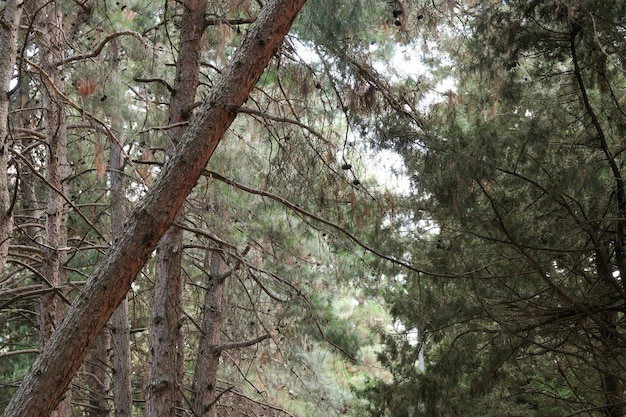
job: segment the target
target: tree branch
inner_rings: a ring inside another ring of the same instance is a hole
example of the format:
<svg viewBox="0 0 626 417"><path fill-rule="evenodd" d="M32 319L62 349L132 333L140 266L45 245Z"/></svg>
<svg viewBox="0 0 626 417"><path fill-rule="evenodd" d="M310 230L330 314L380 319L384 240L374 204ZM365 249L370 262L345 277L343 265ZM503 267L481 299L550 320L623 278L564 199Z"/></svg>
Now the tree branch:
<svg viewBox="0 0 626 417"><path fill-rule="evenodd" d="M259 343L271 337L270 333L266 333L253 339L246 341L228 343L219 345L212 348L212 354L218 354L226 350L238 349L254 345Z"/></svg>
<svg viewBox="0 0 626 417"><path fill-rule="evenodd" d="M163 84L170 93L173 94L175 93L175 89L165 80L161 78L142 78L134 77L133 81L145 83L150 83L154 82L158 83Z"/></svg>
<svg viewBox="0 0 626 417"><path fill-rule="evenodd" d="M449 276L427 272L418 268L407 262L382 253L376 249L368 245L344 227L325 219L299 207L293 203L275 194L265 191L254 189L227 178L213 171L205 170L203 175L216 179L241 190L249 193L269 198L281 204L295 212L328 226L338 231L347 237L360 247L365 250L380 258L418 273L426 273L433 276L442 277L456 277L454 276Z"/></svg>
<svg viewBox="0 0 626 417"><path fill-rule="evenodd" d="M130 36L135 38L139 40L142 44L148 48L152 46L150 44L140 33L132 31L122 31L110 34L103 39L91 52L66 58L60 61L53 64L55 66L65 65L69 63L86 59L93 58L99 55L102 51L105 46L112 40L121 36Z"/></svg>
<svg viewBox="0 0 626 417"><path fill-rule="evenodd" d="M40 351L37 349L23 349L25 350L12 351L0 353L0 359L12 356L27 354L38 354Z"/></svg>

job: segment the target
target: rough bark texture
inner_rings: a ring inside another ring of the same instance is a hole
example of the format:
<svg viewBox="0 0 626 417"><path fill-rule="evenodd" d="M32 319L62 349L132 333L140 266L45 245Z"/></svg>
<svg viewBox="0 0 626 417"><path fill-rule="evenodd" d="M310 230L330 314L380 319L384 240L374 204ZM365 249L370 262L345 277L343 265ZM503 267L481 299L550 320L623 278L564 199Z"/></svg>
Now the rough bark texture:
<svg viewBox="0 0 626 417"><path fill-rule="evenodd" d="M115 417L132 417L131 365L130 330L128 308L128 300L126 295L111 317L110 325L113 350L113 371L112 378L114 413ZM123 135L119 136L120 143L110 139L110 157L109 166L111 209L111 230L112 236L118 236L123 233L124 221L127 214L123 167L124 163L122 153Z"/></svg>
<svg viewBox="0 0 626 417"><path fill-rule="evenodd" d="M244 104L267 64L275 53L306 0L274 0L267 3L212 91L199 107L175 155L165 164L161 175L125 223L124 234L118 238L75 300L60 326L49 341L25 377L20 387L6 408L3 417L25 417L48 416L60 401L74 374L86 356L92 344L128 291L132 282L158 244L159 240L172 224L176 215L201 174L223 135L236 116L238 107Z"/></svg>
<svg viewBox="0 0 626 417"><path fill-rule="evenodd" d="M117 417L128 417L132 416L131 366L130 337L130 329L128 317L128 299L125 297L113 314L110 325L113 350L113 369L112 382L113 392L114 414Z"/></svg>
<svg viewBox="0 0 626 417"><path fill-rule="evenodd" d="M128 299L126 295L111 317L110 326L113 351L112 364L113 408L115 417L132 417L133 403L131 383L131 346ZM116 238L124 232L124 222L128 213L124 167L125 163L123 153L123 149L125 142L124 130L118 108L109 109L110 117L115 131L122 132L117 138L109 137L109 144L110 153L109 160L109 169L111 217L111 235ZM119 71L120 51L117 39L113 39L109 45L109 62L113 71Z"/></svg>
<svg viewBox="0 0 626 417"><path fill-rule="evenodd" d="M68 194L66 179L68 174L66 113L63 103L59 101L54 90L48 83L54 83L56 90L64 91L64 77L61 67L55 64L62 60L65 46L62 28L63 18L56 2L40 2L34 3L37 21L35 26L39 28L36 42L41 51L41 67L46 72L48 79L41 78L41 89L43 101L47 149L46 178L48 189L46 212L44 255L41 272L45 280L43 284L54 288L64 286L69 282L65 266L67 259L67 213L65 209L65 200ZM43 348L48 343L54 331L60 324L67 310L67 304L57 291L52 291L41 296L38 315L40 343ZM56 417L69 417L71 413L71 391L68 390L52 415Z"/></svg>
<svg viewBox="0 0 626 417"><path fill-rule="evenodd" d="M43 212L39 204L36 193L35 176L31 170L35 165L32 152L27 152L22 155L24 160L19 159L15 162L19 164L19 186L20 196L19 200L22 210L22 215L25 219L26 226L23 227L26 236L23 242L26 245L32 246L38 251L43 240L42 228L40 223ZM31 129L36 123L36 119L34 110L25 110L29 108L30 80L27 76L22 82L18 92L20 105L19 108L24 109L13 122L18 128ZM30 149L37 141L31 137L24 137L21 141L22 149Z"/></svg>
<svg viewBox="0 0 626 417"><path fill-rule="evenodd" d="M4 14L0 18L0 51L2 51L2 58L0 62L0 104L0 272L6 263L13 223L12 216L8 211L10 207L10 196L8 186L7 163L8 152L5 147L8 139L8 117L10 82L12 78L17 52L17 38L19 23L22 13L22 0L7 0L3 10Z"/></svg>
<svg viewBox="0 0 626 417"><path fill-rule="evenodd" d="M182 292L184 287L182 279L181 266L183 249L182 231L172 226L160 241L157 252L156 273L154 299L150 325L150 363L146 396L146 417L158 417L175 416L182 407L183 398L181 386L184 368L184 341L181 324L182 316ZM207 5L207 0L188 0L183 3L184 11L182 19L179 50L174 87L169 109L169 124L174 125L188 120L198 87L202 48L202 38L205 28L204 18ZM182 125L168 130L169 143L166 147L167 155L172 156L186 128ZM181 210L176 218L180 219L183 215Z"/></svg>
<svg viewBox="0 0 626 417"><path fill-rule="evenodd" d="M155 283L154 302L150 325L150 365L146 398L146 417L175 416L182 405L182 393L180 385L182 377L183 353L182 333L180 328L182 312L182 282L181 277L182 231L177 228L171 228L160 243L157 259L157 279Z"/></svg>
<svg viewBox="0 0 626 417"><path fill-rule="evenodd" d="M110 333L107 331L103 331L94 344L85 365L91 378L87 379L89 390L89 405L85 417L106 417L110 415L111 409L109 404L110 392L110 377L109 372L110 368L108 359L111 343Z"/></svg>
<svg viewBox="0 0 626 417"><path fill-rule="evenodd" d="M222 308L226 269L226 265L220 252L207 250L205 265L209 272L208 282L203 311L202 334L200 339L192 390L192 413L198 417L217 417L217 373L219 368L221 337L221 333L223 322L223 313Z"/></svg>

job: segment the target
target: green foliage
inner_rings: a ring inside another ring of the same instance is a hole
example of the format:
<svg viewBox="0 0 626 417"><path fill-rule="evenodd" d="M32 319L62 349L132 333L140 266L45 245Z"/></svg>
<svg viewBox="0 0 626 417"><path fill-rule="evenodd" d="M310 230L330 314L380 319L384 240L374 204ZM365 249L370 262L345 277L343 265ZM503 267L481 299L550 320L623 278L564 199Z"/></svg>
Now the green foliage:
<svg viewBox="0 0 626 417"><path fill-rule="evenodd" d="M38 351L39 345L38 336L33 327L31 312L32 304L28 302L13 303L12 309L6 309L0 315L1 341L0 356L0 410L4 409L17 387L17 384L28 370Z"/></svg>
<svg viewBox="0 0 626 417"><path fill-rule="evenodd" d="M623 415L623 391L611 387L624 379L621 342L625 324L620 312L625 302L620 278L623 274L622 237L624 207L621 152L623 103L616 92L624 88L623 73L615 66L624 48L622 4L608 5L591 1L567 4L559 2L516 2L480 4L454 12L464 16L462 32L469 36L452 39L442 45L454 46L457 88L442 101L431 103L419 129L405 117L390 114L370 125L379 144L402 153L415 193L401 207L413 221L434 223L438 230L434 236L415 236L408 256L423 273L386 272L396 281L384 294L393 315L406 328L426 329L425 372L416 371L419 345L413 345L405 335L387 336L380 360L393 373L392 381L373 381L360 394L370 401L369 412L375 416L398 415L567 415L579 413L610 416ZM398 233L389 240L405 241L408 235Z"/></svg>

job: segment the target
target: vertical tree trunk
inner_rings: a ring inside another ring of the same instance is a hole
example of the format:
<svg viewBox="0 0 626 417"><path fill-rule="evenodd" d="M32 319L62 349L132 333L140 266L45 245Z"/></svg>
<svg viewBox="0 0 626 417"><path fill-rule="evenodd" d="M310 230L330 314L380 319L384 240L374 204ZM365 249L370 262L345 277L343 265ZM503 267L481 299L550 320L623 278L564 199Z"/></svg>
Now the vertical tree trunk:
<svg viewBox="0 0 626 417"><path fill-rule="evenodd" d="M65 108L49 83L54 83L56 89L64 91L64 77L61 67L56 64L64 57L62 52L65 48L62 15L57 3L53 2L37 2L37 24L39 31L36 41L41 52L41 66L48 76L49 80L42 76L41 89L44 112L44 123L47 147L46 178L48 185L48 192L46 212L44 258L42 264L42 274L48 286L59 287L68 284L68 278L65 268L67 257L67 213L65 209L65 199L68 194L66 180L68 172L67 151L67 132ZM66 302L56 290L41 296L38 317L39 321L40 343L45 346L60 323L67 309ZM58 417L69 417L71 413L71 391L69 390L52 415Z"/></svg>
<svg viewBox="0 0 626 417"><path fill-rule="evenodd" d="M128 313L128 297L124 298L112 316L110 325L113 344L113 373L112 377L114 410L116 417L132 417L132 411L130 332ZM121 143L118 143L114 140L110 140L110 185L111 207L111 225L112 235L116 237L122 234L126 213L124 178L123 168L124 164L122 151L123 141L123 134L118 137Z"/></svg>
<svg viewBox="0 0 626 417"><path fill-rule="evenodd" d="M90 352L89 357L86 362L86 365L89 375L87 382L89 389L89 408L86 412L86 417L107 417L110 415L109 394L110 389L109 376L109 353L111 342L109 331L103 331L94 344Z"/></svg>
<svg viewBox="0 0 626 417"><path fill-rule="evenodd" d="M128 308L128 296L124 298L111 317L110 326L113 345L113 373L112 378L114 411L116 417L131 417L133 409L131 382L131 367L130 330ZM124 225L127 215L126 191L124 169L125 162L123 157L124 133L118 135L117 140L110 138L109 143L110 153L109 164L111 218L111 234L115 239L124 232ZM113 40L110 44L110 62L114 71L118 71L120 59L117 40ZM118 109L110 109L110 115L115 131L123 132L124 128L119 121Z"/></svg>
<svg viewBox="0 0 626 417"><path fill-rule="evenodd" d="M160 239L168 229L211 158L223 135L236 117L238 107L242 106L267 65L276 52L306 0L270 0L264 7L209 95L196 110L197 114L190 124L176 152L163 167L161 174L126 221L123 234L116 240L91 277L83 287L63 321L39 355L4 411L3 417L20 417L47 416L60 401L72 378L113 312L122 301L136 276L154 251Z"/></svg>
<svg viewBox="0 0 626 417"><path fill-rule="evenodd" d="M602 389L604 393L605 405L604 412L607 417L623 417L626 409L624 390L624 386L620 370L619 359L615 357L618 350L619 340L618 335L619 333L617 315L617 311L608 311L601 313L601 324L604 328L601 331L601 339L604 345L600 354L600 361L602 364L599 371L602 383Z"/></svg>
<svg viewBox="0 0 626 417"><path fill-rule="evenodd" d="M183 352L181 326L182 304L182 286L180 266L182 247L182 230L175 228L170 228L159 245L157 256L157 274L154 293L154 301L150 325L150 364L146 397L146 417L175 416L182 405L181 372L183 363Z"/></svg>
<svg viewBox="0 0 626 417"><path fill-rule="evenodd" d="M26 237L24 244L32 246L39 250L42 242L42 228L39 224L42 216L42 211L36 193L35 180L35 176L31 170L35 165L32 149L36 143L35 138L29 137L24 137L21 141L21 145L22 149L31 150L22 154L25 161L19 160L15 161L19 164L19 180L20 202L23 214L25 226L23 226ZM31 92L30 77L24 77L19 90L19 99L20 103L19 108L24 109L13 123L19 128L32 129L35 122L35 110L27 110Z"/></svg>
<svg viewBox="0 0 626 417"><path fill-rule="evenodd" d="M183 363L184 359L182 325L182 293L184 286L182 279L181 266L183 248L182 231L172 226L166 233L159 244L157 252L156 275L153 309L150 325L150 364L146 397L146 417L175 416L182 407L182 393ZM173 125L188 120L194 103L198 84L202 49L202 36L205 29L204 17L207 4L207 0L188 0L183 2L184 11L182 19L179 50L173 94L170 101L169 124ZM172 155L184 132L184 125L168 130L169 143L165 146L168 157ZM181 210L176 218L181 219L184 215Z"/></svg>
<svg viewBox="0 0 626 417"><path fill-rule="evenodd" d="M0 51L2 51L2 58L0 62L0 179L0 271L2 271L6 262L13 224L10 208L10 195L8 187L7 162L8 154L6 147L8 135L8 117L10 84L13 74L18 46L18 35L19 23L22 13L22 0L7 0L4 5L3 14L0 18Z"/></svg>
<svg viewBox="0 0 626 417"><path fill-rule="evenodd" d="M192 414L197 417L218 417L216 404L217 398L217 375L220 357L221 335L223 320L223 313L222 309L226 267L222 254L218 251L206 250L205 265L209 272L207 287L203 310L202 333L199 344L192 389Z"/></svg>

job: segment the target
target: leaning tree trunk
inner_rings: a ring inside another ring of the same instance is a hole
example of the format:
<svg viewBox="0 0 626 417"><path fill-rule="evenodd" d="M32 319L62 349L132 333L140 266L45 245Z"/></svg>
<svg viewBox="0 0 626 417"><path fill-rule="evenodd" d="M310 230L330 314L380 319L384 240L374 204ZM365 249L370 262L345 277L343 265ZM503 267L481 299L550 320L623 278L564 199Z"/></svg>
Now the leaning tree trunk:
<svg viewBox="0 0 626 417"><path fill-rule="evenodd" d="M65 318L34 363L4 411L3 417L22 417L47 416L59 403L73 376L111 315L124 298L136 276L156 248L160 239L173 223L176 215L199 178L224 134L235 118L239 107L244 104L267 64L274 55L306 0L270 0L264 7L211 92L199 107L175 154L166 162L159 177L126 221L123 234L113 243L110 249L73 303Z"/></svg>
<svg viewBox="0 0 626 417"><path fill-rule="evenodd" d="M0 84L1 88L0 95L0 272L6 263L11 234L13 226L12 215L10 211L11 206L8 185L7 160L8 156L7 144L8 136L9 98L10 84L13 77L14 68L18 47L18 32L23 4L22 0L7 0L4 5L3 14L0 18L0 51L2 51L2 59L0 59Z"/></svg>
<svg viewBox="0 0 626 417"><path fill-rule="evenodd" d="M184 353L183 348L183 336L181 323L183 310L182 301L183 283L181 269L183 241L182 230L173 226L165 234L159 244L157 251L155 290L149 331L150 341L150 360L146 399L146 417L158 417L175 416L183 406L182 386ZM169 107L169 126L179 125L168 130L169 143L165 146L168 158L173 154L183 135L185 128L181 123L187 121L195 100L198 85L202 50L202 36L206 27L204 18L208 0L188 0L183 2L184 9L181 27L179 51L176 68L176 77ZM177 219L181 219L183 215L182 209L178 214Z"/></svg>

